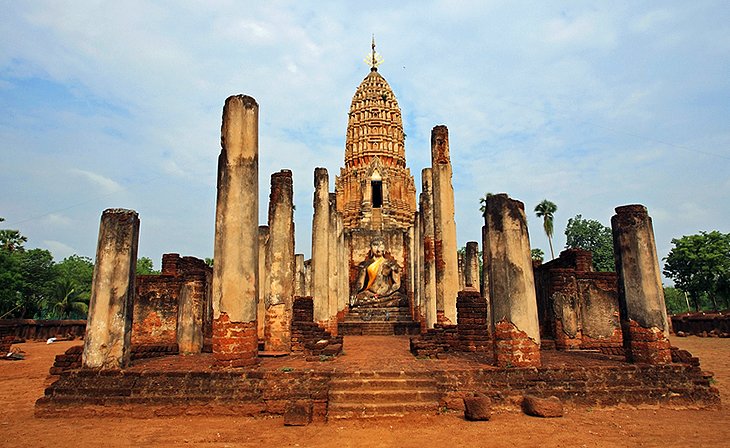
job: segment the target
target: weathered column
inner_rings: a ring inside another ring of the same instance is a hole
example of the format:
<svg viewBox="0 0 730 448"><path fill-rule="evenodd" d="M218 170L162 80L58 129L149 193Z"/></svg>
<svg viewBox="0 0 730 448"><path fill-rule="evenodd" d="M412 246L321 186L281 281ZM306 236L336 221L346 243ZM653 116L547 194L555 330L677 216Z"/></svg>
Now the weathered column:
<svg viewBox="0 0 730 448"><path fill-rule="evenodd" d="M204 341L204 334L203 329L206 304L206 288L205 273L187 278L181 287L179 298L177 328L177 341L180 354L201 353Z"/></svg>
<svg viewBox="0 0 730 448"><path fill-rule="evenodd" d="M619 290L619 307L624 343L629 359L634 362L657 364L671 363L670 344L668 339L669 329L653 230L652 221L644 205L627 205L615 208L616 213L611 220Z"/></svg>
<svg viewBox="0 0 730 448"><path fill-rule="evenodd" d="M423 254L423 290L422 295L423 299L424 313L427 325L427 329L433 328L434 324L438 322L437 312L438 308L436 286L436 268L434 230L433 201L432 182L432 171L429 167L422 170L422 191L420 198L421 221L423 225L422 242L423 246L422 250Z"/></svg>
<svg viewBox="0 0 730 448"><path fill-rule="evenodd" d="M222 151L219 157L213 277L213 306L214 314L212 343L214 362L220 366L244 366L256 363L258 340L257 330L258 268L259 257L258 238L258 104L251 96L237 95L228 98L224 106L221 136Z"/></svg>
<svg viewBox="0 0 730 448"><path fill-rule="evenodd" d="M268 280L266 265L266 253L269 240L269 225L258 226L258 251L259 255L258 272L259 285L257 299L257 316L262 317L257 319L257 332L259 341L264 339L265 323L266 308L265 303L266 289L264 285L268 284L269 278Z"/></svg>
<svg viewBox="0 0 730 448"><path fill-rule="evenodd" d="M492 321L491 316L491 300L489 290L490 286L489 275L488 249L487 228L485 224L482 228L482 260L481 283L481 294L487 304L486 308L488 313L487 322L489 326L489 330L490 334L493 334L493 329L491 326Z"/></svg>
<svg viewBox="0 0 730 448"><path fill-rule="evenodd" d="M337 252L338 274L338 313L346 309L349 303L349 269L346 245L345 242L345 234L343 217L341 213L337 213Z"/></svg>
<svg viewBox="0 0 730 448"><path fill-rule="evenodd" d="M465 258L464 253L458 252L457 253L458 279L459 279L459 291L465 290Z"/></svg>
<svg viewBox="0 0 730 448"><path fill-rule="evenodd" d="M329 316L329 266L328 262L329 254L329 180L326 168L315 168L314 177L314 185L315 189L313 202L312 249L311 267L312 271L312 294L314 302L314 321L326 327Z"/></svg>
<svg viewBox="0 0 730 448"><path fill-rule="evenodd" d="M294 294L295 250L295 244L293 214L293 189L292 172L287 169L271 175L271 191L269 201L268 223L269 227L269 240L266 253L266 270L268 277L266 284L266 318L264 345L267 351L289 351L291 343L290 337L291 331L292 306Z"/></svg>
<svg viewBox="0 0 730 448"><path fill-rule="evenodd" d="M106 209L101 218L88 314L83 354L83 367L94 369L121 369L129 364L131 352L131 332L135 287L136 264L139 232L139 219L136 211L121 209Z"/></svg>
<svg viewBox="0 0 730 448"><path fill-rule="evenodd" d="M465 288L473 288L479 290L480 284L479 279L478 242L471 241L466 243L465 258Z"/></svg>
<svg viewBox="0 0 730 448"><path fill-rule="evenodd" d="M487 239L491 305L495 347L495 362L502 367L540 366L540 340L536 296L527 224L523 203L509 198L506 194L491 195L487 200Z"/></svg>
<svg viewBox="0 0 730 448"><path fill-rule="evenodd" d="M454 219L454 192L452 184L452 171L449 152L448 130L446 126L440 125L433 128L431 138L432 173L433 181L433 205L436 272L436 282L438 317L439 322L456 324L456 300L459 287L456 233L456 225Z"/></svg>
<svg viewBox="0 0 730 448"><path fill-rule="evenodd" d="M413 303L420 319L425 320L424 311L422 306L421 293L422 262L421 253L421 230L420 215L417 210L414 214L414 223L412 228L411 249L413 256L411 263L411 271L412 275L411 280L413 295Z"/></svg>
<svg viewBox="0 0 730 448"><path fill-rule="evenodd" d="M328 257L328 269L329 273L328 280L328 323L327 328L333 335L337 335L337 317L339 300L339 285L338 240L337 229L337 218L338 214L337 210L335 193L329 193L329 218L328 241L329 250Z"/></svg>
<svg viewBox="0 0 730 448"><path fill-rule="evenodd" d="M304 261L304 275L305 281L304 285L305 289L305 297L312 297L312 275L311 258Z"/></svg>
<svg viewBox="0 0 730 448"><path fill-rule="evenodd" d="M302 297L306 295L306 291L305 263L304 254L295 254L295 291L294 293L295 297Z"/></svg>

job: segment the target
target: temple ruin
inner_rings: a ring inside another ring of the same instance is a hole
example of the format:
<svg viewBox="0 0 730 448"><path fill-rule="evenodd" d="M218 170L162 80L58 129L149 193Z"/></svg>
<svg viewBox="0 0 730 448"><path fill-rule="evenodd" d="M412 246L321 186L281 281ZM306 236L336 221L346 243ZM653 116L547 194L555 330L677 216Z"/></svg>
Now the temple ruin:
<svg viewBox="0 0 730 448"><path fill-rule="evenodd" d="M196 258L165 253L161 275L134 278L140 220L133 210L107 209L101 218L92 297L83 350L75 347L59 357L51 372L60 376L36 405L37 416L59 415L74 405L104 415L139 407L174 410L183 404L229 415L297 414L299 421L463 408L464 400L485 395L506 406L524 394L553 396L580 404L717 403L720 397L691 354L671 347L651 220L645 207L638 205L619 206L612 221L617 273L592 272L590 253L571 249L544 265L533 265L524 204L504 193L487 197L482 235L472 235L463 254L458 254L451 159L460 153L450 150L447 126L433 126L430 138L431 166L421 168L420 193L407 162L402 115L396 96L378 69L378 58L373 41L369 72L354 93L348 115L343 166L333 180L324 166L314 169L311 259L296 251L293 215L293 188L292 172L284 168L271 175L268 217L258 217L258 102L245 94L228 97L223 108L217 187L213 268ZM357 344L378 343L377 356L358 357Z"/></svg>

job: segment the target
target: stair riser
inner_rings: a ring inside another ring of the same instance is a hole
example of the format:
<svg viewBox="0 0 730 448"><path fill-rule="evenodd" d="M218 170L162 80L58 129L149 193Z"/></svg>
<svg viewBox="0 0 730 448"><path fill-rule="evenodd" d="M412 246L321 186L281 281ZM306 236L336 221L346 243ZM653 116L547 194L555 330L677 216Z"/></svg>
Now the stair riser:
<svg viewBox="0 0 730 448"><path fill-rule="evenodd" d="M433 381L428 379L405 379L401 380L389 379L371 379L373 380L351 381L345 381L333 380L330 386L330 391L340 391L353 390L362 391L366 390L370 391L393 390L409 390L424 391L435 390L435 386Z"/></svg>
<svg viewBox="0 0 730 448"><path fill-rule="evenodd" d="M395 404L405 402L428 402L432 403L436 401L440 398L440 394L433 391L400 391L395 390L391 391L346 391L330 392L329 397L330 403L368 403L372 404L379 403L388 403Z"/></svg>

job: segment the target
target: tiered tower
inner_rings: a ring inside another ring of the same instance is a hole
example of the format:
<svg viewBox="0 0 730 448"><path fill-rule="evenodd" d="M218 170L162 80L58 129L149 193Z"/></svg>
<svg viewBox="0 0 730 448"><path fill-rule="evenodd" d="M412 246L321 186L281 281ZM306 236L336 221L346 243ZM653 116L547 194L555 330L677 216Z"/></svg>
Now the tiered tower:
<svg viewBox="0 0 730 448"><path fill-rule="evenodd" d="M379 74L377 68L382 58L375 52L374 39L371 52L367 60L371 67L371 71L357 88L350 107L346 138L345 163L335 181L338 211L342 213L345 229L382 230L406 230L414 224L415 200L416 191L410 170L406 167L405 144L401 113L396 97L385 79Z"/></svg>

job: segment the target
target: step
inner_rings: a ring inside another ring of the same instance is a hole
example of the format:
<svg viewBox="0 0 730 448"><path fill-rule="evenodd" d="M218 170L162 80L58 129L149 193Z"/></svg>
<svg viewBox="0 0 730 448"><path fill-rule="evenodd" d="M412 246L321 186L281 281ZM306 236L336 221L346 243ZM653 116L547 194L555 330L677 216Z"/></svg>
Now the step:
<svg viewBox="0 0 730 448"><path fill-rule="evenodd" d="M438 401L431 402L406 402L382 404L378 403L330 403L328 406L328 419L358 418L395 417L401 417L409 413L423 413L436 414L438 410Z"/></svg>
<svg viewBox="0 0 730 448"><path fill-rule="evenodd" d="M430 378L386 378L376 377L365 379L333 379L330 383L330 391L361 390L379 391L386 390L413 390L420 391L435 390L436 382Z"/></svg>
<svg viewBox="0 0 730 448"><path fill-rule="evenodd" d="M329 392L329 403L360 403L377 404L408 402L427 402L431 403L439 400L440 394L434 390L392 389L387 390L341 390Z"/></svg>

